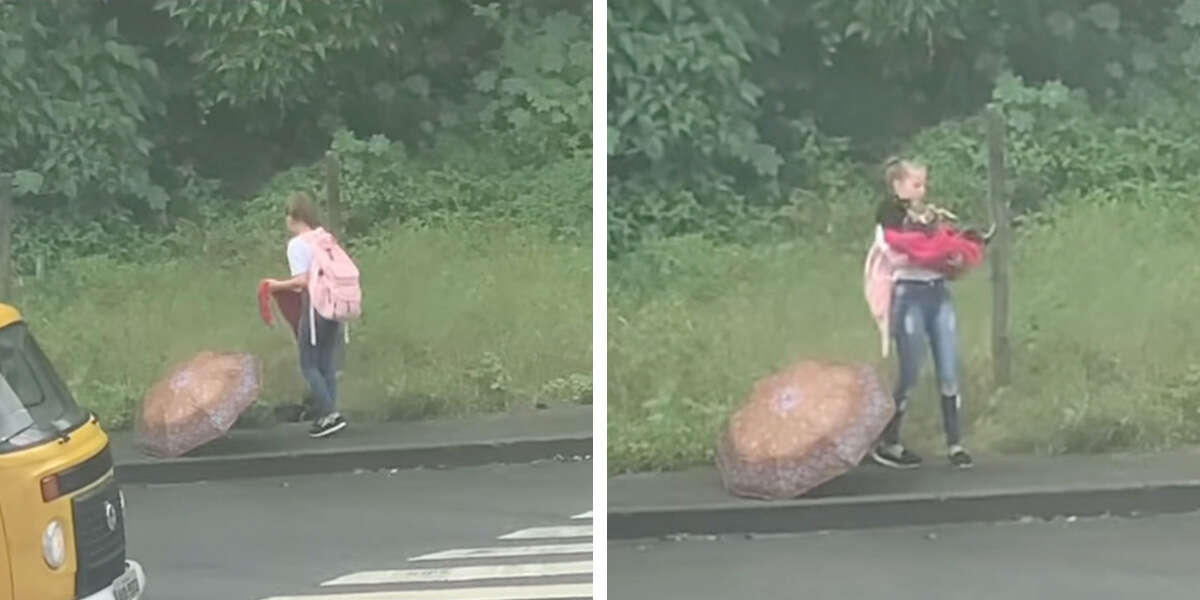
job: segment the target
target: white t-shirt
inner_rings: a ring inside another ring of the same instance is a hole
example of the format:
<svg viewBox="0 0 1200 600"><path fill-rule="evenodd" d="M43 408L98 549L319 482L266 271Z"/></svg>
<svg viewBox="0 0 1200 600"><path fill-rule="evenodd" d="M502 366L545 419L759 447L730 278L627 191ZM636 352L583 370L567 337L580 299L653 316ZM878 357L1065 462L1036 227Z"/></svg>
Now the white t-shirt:
<svg viewBox="0 0 1200 600"><path fill-rule="evenodd" d="M307 273L309 270L313 261L313 247L299 235L291 239L287 246L287 255L291 276L294 277Z"/></svg>

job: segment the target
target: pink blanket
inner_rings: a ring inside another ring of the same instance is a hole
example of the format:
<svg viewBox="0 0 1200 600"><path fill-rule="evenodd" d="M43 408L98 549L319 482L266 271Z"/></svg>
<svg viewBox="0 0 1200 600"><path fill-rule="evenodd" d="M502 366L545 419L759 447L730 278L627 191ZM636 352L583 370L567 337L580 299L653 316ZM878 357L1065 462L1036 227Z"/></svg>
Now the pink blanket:
<svg viewBox="0 0 1200 600"><path fill-rule="evenodd" d="M892 294L893 276L896 266L904 263L904 257L886 247L882 240L882 236L876 236L875 240L868 252L864 267L864 294L870 311L877 325L880 336L882 356L888 357L890 344L890 309Z"/></svg>
<svg viewBox="0 0 1200 600"><path fill-rule="evenodd" d="M964 270L973 268L982 262L984 253L982 239L970 232L965 233L948 226L942 226L931 232L894 229L884 229L884 239L889 247L907 257L913 265L941 272L953 276ZM957 269L951 265L951 258L958 256L961 262Z"/></svg>
<svg viewBox="0 0 1200 600"><path fill-rule="evenodd" d="M955 278L965 270L979 265L984 258L983 243L977 236L945 227L931 234L922 232L877 228L874 242L868 252L864 266L864 295L871 313L877 325L880 336L882 356L888 356L890 347L890 317L894 274L897 267L916 266L934 270ZM961 265L956 268L948 263L955 254L961 257Z"/></svg>

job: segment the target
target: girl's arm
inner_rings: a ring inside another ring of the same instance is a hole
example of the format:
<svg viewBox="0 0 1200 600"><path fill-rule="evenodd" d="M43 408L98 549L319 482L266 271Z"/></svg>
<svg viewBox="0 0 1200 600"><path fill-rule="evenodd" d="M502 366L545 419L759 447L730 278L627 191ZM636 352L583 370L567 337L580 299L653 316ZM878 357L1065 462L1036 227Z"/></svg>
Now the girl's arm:
<svg viewBox="0 0 1200 600"><path fill-rule="evenodd" d="M885 235L885 228L881 225L876 227L875 234L875 242L882 250L889 261L895 266L910 266L912 263L911 259L905 254L893 248L887 243Z"/></svg>
<svg viewBox="0 0 1200 600"><path fill-rule="evenodd" d="M267 279L268 288L271 292L286 291L302 291L307 285L307 274L306 272L286 280Z"/></svg>

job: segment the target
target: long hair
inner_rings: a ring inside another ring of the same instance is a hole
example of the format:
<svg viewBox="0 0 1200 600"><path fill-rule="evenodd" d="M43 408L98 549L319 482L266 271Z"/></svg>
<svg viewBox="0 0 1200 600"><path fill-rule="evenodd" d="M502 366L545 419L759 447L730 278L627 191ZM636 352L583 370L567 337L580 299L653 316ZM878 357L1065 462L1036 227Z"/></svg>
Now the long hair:
<svg viewBox="0 0 1200 600"><path fill-rule="evenodd" d="M306 192L300 191L292 194L289 199L286 214L294 220L303 223L308 226L315 229L321 226L316 207L310 194Z"/></svg>

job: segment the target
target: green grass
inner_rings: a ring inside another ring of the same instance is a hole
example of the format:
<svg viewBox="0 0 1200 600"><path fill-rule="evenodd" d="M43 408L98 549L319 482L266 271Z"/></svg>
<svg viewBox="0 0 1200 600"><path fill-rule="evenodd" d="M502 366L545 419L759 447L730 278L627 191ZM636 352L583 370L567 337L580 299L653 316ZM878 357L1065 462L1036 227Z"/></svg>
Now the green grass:
<svg viewBox="0 0 1200 600"><path fill-rule="evenodd" d="M588 248L555 240L537 230L506 227L465 226L446 230L393 229L354 252L364 276L365 315L352 326L341 393L343 409L360 418L410 419L505 410L540 402L590 402L591 326L591 263ZM255 295L260 278L286 276L282 249L287 236L283 233L233 253L209 246L208 253L166 263L133 266L105 259L86 259L69 263L38 280L26 280L16 299L36 334L81 403L98 412L110 427L126 426L145 392L175 364L205 350L253 352L263 360L265 381L258 416L273 405L298 403L303 391L294 343L285 326L267 327L259 317Z"/></svg>
<svg viewBox="0 0 1200 600"><path fill-rule="evenodd" d="M1134 199L1100 205L1094 200L1057 213L1054 224L1027 228L1020 236L1013 267L1013 307L1014 385L1004 390L992 391L990 352L991 291L986 269L973 273L954 287L960 325L960 349L970 443L979 450L1008 453L1055 453L1158 449L1200 440L1200 243L1188 217L1137 208ZM863 246L854 239L838 247L814 243L738 248L687 238L668 241L610 265L608 438L610 472L669 469L710 462L718 430L758 378L805 356L875 363L888 380L894 379L894 360L880 360L876 332L861 293ZM929 359L924 378L913 403L905 435L910 444L926 451L941 451L942 439Z"/></svg>

